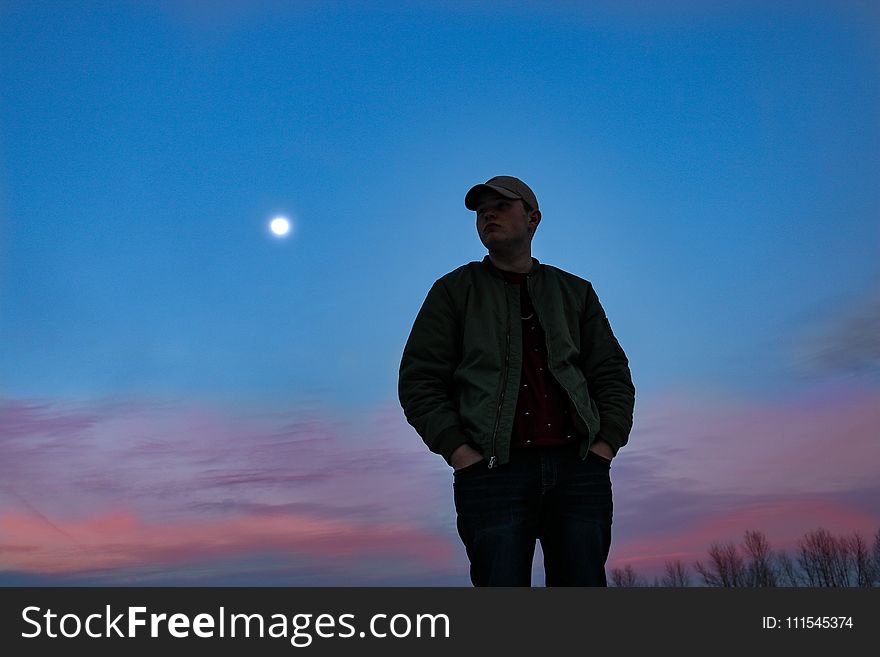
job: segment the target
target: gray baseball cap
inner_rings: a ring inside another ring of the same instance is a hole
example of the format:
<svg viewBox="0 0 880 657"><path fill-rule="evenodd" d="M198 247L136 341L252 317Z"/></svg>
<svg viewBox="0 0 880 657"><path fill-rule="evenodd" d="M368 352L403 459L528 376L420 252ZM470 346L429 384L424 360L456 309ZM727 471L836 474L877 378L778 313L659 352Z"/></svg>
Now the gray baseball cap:
<svg viewBox="0 0 880 657"><path fill-rule="evenodd" d="M473 211L477 210L477 203L481 194L487 191L492 191L512 199L521 199L534 209L538 209L538 203L535 194L522 180L511 176L495 176L484 183L473 186L467 193L465 197L465 204L466 208Z"/></svg>

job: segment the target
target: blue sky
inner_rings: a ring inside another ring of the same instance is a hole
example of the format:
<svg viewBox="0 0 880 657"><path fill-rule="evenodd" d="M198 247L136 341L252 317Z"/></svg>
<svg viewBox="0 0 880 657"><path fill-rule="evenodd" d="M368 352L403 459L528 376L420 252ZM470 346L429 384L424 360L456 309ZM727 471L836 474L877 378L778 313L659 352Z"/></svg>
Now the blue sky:
<svg viewBox="0 0 880 657"><path fill-rule="evenodd" d="M206 406L242 416L315 405L328 423L390 414L398 437L433 469L444 465L428 454L395 407L397 367L410 324L433 280L484 253L462 199L469 186L498 174L517 175L535 189L543 214L532 255L592 281L631 362L638 397L634 447L640 423L671 396L690 400L683 408L732 405L801 404L822 389L863 401L878 392L878 247L880 243L880 15L871 3L593 3L233 3L79 3L5 2L0 12L0 396L6 400L7 429L24 407L37 428L39 411L55 419L66 405L102 409L108 400ZM293 220L293 234L282 240L269 235L267 222L279 213ZM92 498L78 513L104 513L105 504ZM21 499L10 497L0 507L14 510Z"/></svg>

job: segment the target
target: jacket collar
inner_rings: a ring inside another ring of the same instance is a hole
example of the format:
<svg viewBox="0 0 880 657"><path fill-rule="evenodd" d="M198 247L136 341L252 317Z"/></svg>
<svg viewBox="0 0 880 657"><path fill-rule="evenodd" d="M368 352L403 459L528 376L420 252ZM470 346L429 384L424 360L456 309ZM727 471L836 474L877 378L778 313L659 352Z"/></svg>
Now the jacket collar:
<svg viewBox="0 0 880 657"><path fill-rule="evenodd" d="M482 260L481 264L486 271L499 278L505 278L501 272L492 262L488 254ZM541 264L536 257L532 256L532 267L526 276L530 277L534 276L540 271Z"/></svg>

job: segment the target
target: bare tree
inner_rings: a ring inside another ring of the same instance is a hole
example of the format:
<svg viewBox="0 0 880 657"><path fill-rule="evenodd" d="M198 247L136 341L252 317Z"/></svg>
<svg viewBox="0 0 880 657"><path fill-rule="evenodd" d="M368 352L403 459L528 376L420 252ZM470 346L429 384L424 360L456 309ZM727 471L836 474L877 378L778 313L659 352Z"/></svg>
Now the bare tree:
<svg viewBox="0 0 880 657"><path fill-rule="evenodd" d="M880 529L878 529L874 536L874 539L872 549L872 586L876 585L880 586Z"/></svg>
<svg viewBox="0 0 880 657"><path fill-rule="evenodd" d="M756 530L745 532L743 551L749 559L746 572L746 586L755 587L773 587L777 586L778 577L772 563L772 554L766 537L762 532Z"/></svg>
<svg viewBox="0 0 880 657"><path fill-rule="evenodd" d="M660 582L660 586L669 587L690 587L690 576L686 565L679 559L674 560L665 562L665 573Z"/></svg>
<svg viewBox="0 0 880 657"><path fill-rule="evenodd" d="M758 530L747 530L740 553L734 543L712 543L707 564L697 560L693 566L706 586L719 587L766 587L791 586L847 587L851 586L868 587L880 585L880 529L874 534L871 548L859 532L838 538L822 527L806 534L797 544L797 553L794 559L784 550L773 552L764 533ZM612 586L639 587L691 587L691 578L687 567L680 559L665 562L665 572L662 578L655 577L650 584L636 573L631 565L611 570Z"/></svg>
<svg viewBox="0 0 880 657"><path fill-rule="evenodd" d="M738 587L745 586L747 581L743 558L739 555L735 544L731 542L724 544L713 543L709 550L709 562L706 566L698 560L695 564L695 568L707 586L722 587Z"/></svg>
<svg viewBox="0 0 880 657"><path fill-rule="evenodd" d="M847 566L848 556L848 545L843 541L834 537L828 530L821 528L807 534L799 543L798 561L803 571L808 586L829 587L846 587L851 585L851 577Z"/></svg>
<svg viewBox="0 0 880 657"><path fill-rule="evenodd" d="M804 580L794 561L785 551L781 551L776 554L776 559L778 566L778 582L780 586L798 587L803 585Z"/></svg>
<svg viewBox="0 0 880 657"><path fill-rule="evenodd" d="M853 533L840 539L847 558L848 570L852 575L853 585L859 587L871 587L875 578L874 566L873 561L865 540L859 532Z"/></svg>
<svg viewBox="0 0 880 657"><path fill-rule="evenodd" d="M623 568L616 568L612 569L611 574L612 585L619 587L636 587L647 586L643 579L639 577L633 567L629 563Z"/></svg>

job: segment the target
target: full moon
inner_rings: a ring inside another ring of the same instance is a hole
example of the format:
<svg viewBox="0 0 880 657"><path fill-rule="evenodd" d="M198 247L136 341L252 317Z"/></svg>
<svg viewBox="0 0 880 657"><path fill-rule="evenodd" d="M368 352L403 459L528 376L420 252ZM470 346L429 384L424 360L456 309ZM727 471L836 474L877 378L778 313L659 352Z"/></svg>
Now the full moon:
<svg viewBox="0 0 880 657"><path fill-rule="evenodd" d="M270 221L270 230L277 236L283 236L289 233L290 227L290 222L285 217L276 217Z"/></svg>

